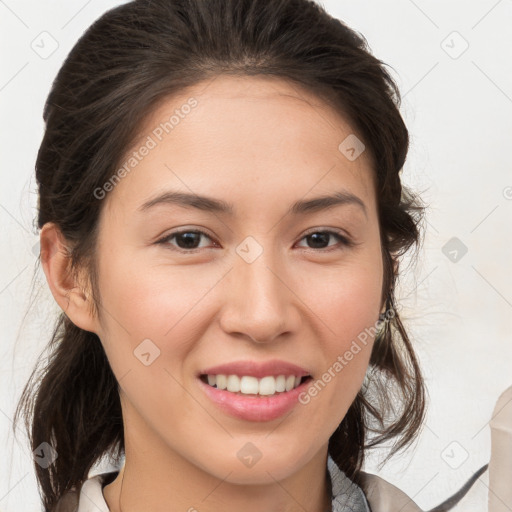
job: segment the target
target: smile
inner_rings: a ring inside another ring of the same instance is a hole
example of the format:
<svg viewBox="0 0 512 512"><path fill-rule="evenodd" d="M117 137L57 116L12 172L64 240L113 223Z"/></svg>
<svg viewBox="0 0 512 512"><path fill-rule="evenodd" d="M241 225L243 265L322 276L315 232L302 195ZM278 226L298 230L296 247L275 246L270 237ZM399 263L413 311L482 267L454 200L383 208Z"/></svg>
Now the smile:
<svg viewBox="0 0 512 512"><path fill-rule="evenodd" d="M301 377L293 375L286 376L282 375L257 378L253 376L243 376L219 374L218 375L202 374L197 380L204 393L221 412L235 418L246 421L257 422L271 421L279 418L300 405L298 398L301 393L305 391L313 380L311 376L305 376ZM224 389L219 388L225 385Z"/></svg>
<svg viewBox="0 0 512 512"><path fill-rule="evenodd" d="M267 396L290 391L300 385L308 376L303 377L292 375L266 376L259 378L252 376L224 375L226 374L210 375L201 375L201 380L211 386L221 390L226 390L232 393L251 395Z"/></svg>

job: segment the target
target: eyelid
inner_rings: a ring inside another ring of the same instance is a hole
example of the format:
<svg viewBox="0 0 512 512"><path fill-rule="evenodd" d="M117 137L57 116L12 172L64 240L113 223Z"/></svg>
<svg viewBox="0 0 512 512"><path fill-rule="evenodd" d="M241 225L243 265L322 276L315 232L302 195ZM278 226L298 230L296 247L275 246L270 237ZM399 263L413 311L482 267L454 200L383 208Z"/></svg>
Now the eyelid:
<svg viewBox="0 0 512 512"><path fill-rule="evenodd" d="M340 250L358 245L360 245L351 238L352 237L343 231L333 228L315 227L305 232L298 241L301 241L308 236L314 233L325 233L333 235L339 239L339 244L325 248L318 249L303 247L301 248L306 250L321 253L329 252L335 250ZM182 228L167 234L157 240L154 244L169 245L168 241L176 236L185 233L194 233L206 236L218 246L218 242L203 229L193 228ZM183 254L190 253L195 253L206 248L183 249L176 247L172 247L173 250Z"/></svg>
<svg viewBox="0 0 512 512"><path fill-rule="evenodd" d="M181 228L171 232L158 239L154 244L169 245L168 241L178 235L185 233L194 233L198 234L203 235L213 241L214 241L215 245L219 245L211 235L203 229L193 228ZM178 247L171 247L171 249L176 251L180 253L192 253L197 252L205 248L186 249L182 249Z"/></svg>
<svg viewBox="0 0 512 512"><path fill-rule="evenodd" d="M321 253L324 252L328 252L336 250L342 250L343 246L349 248L358 245L349 235L342 231L338 229L334 228L326 228L320 227L318 228L313 228L304 233L302 237L298 240L300 241L310 235L314 233L325 233L333 235L340 240L339 244L325 248L321 249L311 249L306 247L303 249L310 250ZM342 247L338 247L340 243Z"/></svg>
<svg viewBox="0 0 512 512"><path fill-rule="evenodd" d="M315 227L317 228L312 228L308 230L302 235L301 239L311 234L319 232L323 233L327 233L334 234L343 238L348 242L351 241L351 236L345 231L341 230L337 228L323 227Z"/></svg>

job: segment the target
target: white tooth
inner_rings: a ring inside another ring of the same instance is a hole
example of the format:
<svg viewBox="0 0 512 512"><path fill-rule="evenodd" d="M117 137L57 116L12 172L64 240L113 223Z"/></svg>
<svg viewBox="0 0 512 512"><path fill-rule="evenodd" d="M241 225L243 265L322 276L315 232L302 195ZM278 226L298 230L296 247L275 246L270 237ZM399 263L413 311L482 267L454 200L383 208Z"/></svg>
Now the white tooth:
<svg viewBox="0 0 512 512"><path fill-rule="evenodd" d="M227 385L227 379L226 375L222 374L220 374L216 376L216 384L218 389L226 389Z"/></svg>
<svg viewBox="0 0 512 512"><path fill-rule="evenodd" d="M243 376L240 380L240 391L245 394L257 394L259 389L258 378L251 376Z"/></svg>
<svg viewBox="0 0 512 512"><path fill-rule="evenodd" d="M239 392L240 390L240 378L236 375L229 375L227 378L227 390L231 392Z"/></svg>
<svg viewBox="0 0 512 512"><path fill-rule="evenodd" d="M276 381L276 392L284 392L286 388L286 376L282 375L280 375L275 379Z"/></svg>
<svg viewBox="0 0 512 512"><path fill-rule="evenodd" d="M275 378L272 376L268 376L263 378L259 381L259 394L262 395L271 395L275 394L276 390Z"/></svg>
<svg viewBox="0 0 512 512"><path fill-rule="evenodd" d="M231 392L239 392L246 394L273 395L280 392L289 391L297 387L300 383L302 378L298 376L291 375L287 377L283 374L276 377L272 376L266 376L261 379L251 376L243 376L219 374L220 375L207 375L208 385L215 386L219 389L226 389Z"/></svg>

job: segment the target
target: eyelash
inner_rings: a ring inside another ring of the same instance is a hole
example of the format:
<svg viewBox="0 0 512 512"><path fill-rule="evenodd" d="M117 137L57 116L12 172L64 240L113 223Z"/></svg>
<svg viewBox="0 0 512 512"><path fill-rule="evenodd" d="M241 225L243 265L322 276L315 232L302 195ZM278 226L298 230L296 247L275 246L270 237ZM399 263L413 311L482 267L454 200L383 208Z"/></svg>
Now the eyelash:
<svg viewBox="0 0 512 512"><path fill-rule="evenodd" d="M354 246L357 244L336 231L330 230L317 230L307 232L301 239L301 240L313 234L320 233L333 235L335 237L341 242L342 247L335 248L310 249L316 252L330 252L334 250L342 250L344 247L349 248ZM169 241L177 236L187 233L191 233L203 235L212 240L214 239L202 230L186 229L184 230L176 231L171 233L156 241L156 244L166 245L170 246ZM175 250L183 254L195 253L205 248L183 249L174 247L170 250ZM308 249L307 247L302 249Z"/></svg>

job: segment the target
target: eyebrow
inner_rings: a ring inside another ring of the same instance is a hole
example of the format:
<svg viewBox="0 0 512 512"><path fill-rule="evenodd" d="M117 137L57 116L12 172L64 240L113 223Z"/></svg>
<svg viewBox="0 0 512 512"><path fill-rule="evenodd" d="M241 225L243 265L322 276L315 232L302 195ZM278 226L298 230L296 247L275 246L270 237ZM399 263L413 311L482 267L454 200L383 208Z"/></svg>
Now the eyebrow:
<svg viewBox="0 0 512 512"><path fill-rule="evenodd" d="M166 191L151 199L142 204L137 210L143 212L148 210L157 205L164 204L176 205L211 212L233 216L234 212L233 205L222 200L210 197L175 191ZM300 200L295 202L290 208L288 213L295 215L302 215L321 211L335 206L344 205L355 205L361 208L366 217L368 217L365 203L357 196L347 190L343 190L330 195L326 195L306 200Z"/></svg>

